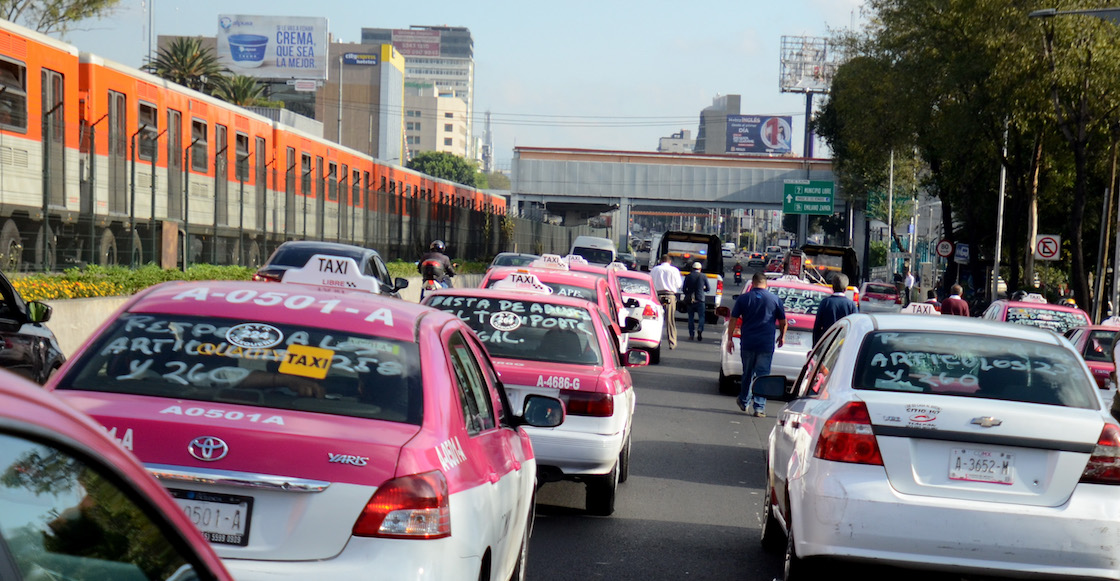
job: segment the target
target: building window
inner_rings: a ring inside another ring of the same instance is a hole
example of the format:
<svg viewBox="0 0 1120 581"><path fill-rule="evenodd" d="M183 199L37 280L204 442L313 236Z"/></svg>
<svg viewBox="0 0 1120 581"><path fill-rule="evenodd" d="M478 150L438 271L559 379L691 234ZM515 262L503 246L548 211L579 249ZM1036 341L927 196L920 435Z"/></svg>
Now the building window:
<svg viewBox="0 0 1120 581"><path fill-rule="evenodd" d="M444 127L444 131L447 132L452 132L453 130L453 124L445 124Z"/></svg>
<svg viewBox="0 0 1120 581"><path fill-rule="evenodd" d="M451 138L445 138L444 141L444 145L447 146L452 146L453 144L453 139Z"/></svg>
<svg viewBox="0 0 1120 581"><path fill-rule="evenodd" d="M454 118L454 113L450 112L445 112L444 115L445 118L452 119Z"/></svg>
<svg viewBox="0 0 1120 581"><path fill-rule="evenodd" d="M421 131L421 122L406 122L406 131Z"/></svg>

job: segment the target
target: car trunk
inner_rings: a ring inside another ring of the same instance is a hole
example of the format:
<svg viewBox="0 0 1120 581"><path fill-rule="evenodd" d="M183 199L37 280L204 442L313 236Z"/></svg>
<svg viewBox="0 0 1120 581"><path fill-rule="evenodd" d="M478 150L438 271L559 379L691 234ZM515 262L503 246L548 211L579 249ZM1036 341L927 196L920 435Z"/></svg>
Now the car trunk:
<svg viewBox="0 0 1120 581"><path fill-rule="evenodd" d="M1105 425L1098 410L958 396L939 396L866 390L860 394L867 406L888 478L893 488L903 494L1049 507L1060 506L1071 496Z"/></svg>

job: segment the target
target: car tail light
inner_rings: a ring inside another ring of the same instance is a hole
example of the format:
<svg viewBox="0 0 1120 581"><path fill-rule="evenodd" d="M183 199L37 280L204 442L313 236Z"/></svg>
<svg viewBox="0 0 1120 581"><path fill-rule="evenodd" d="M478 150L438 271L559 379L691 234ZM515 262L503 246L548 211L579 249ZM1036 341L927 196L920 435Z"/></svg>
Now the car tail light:
<svg viewBox="0 0 1120 581"><path fill-rule="evenodd" d="M859 300L865 301L869 301L871 297L869 295L865 295Z"/></svg>
<svg viewBox="0 0 1120 581"><path fill-rule="evenodd" d="M367 503L352 530L354 536L417 539L435 539L447 537L451 535L448 483L439 470L392 479L382 484Z"/></svg>
<svg viewBox="0 0 1120 581"><path fill-rule="evenodd" d="M614 403L612 394L578 392L574 392L570 394L566 409L567 415L578 416L607 417L613 416L614 410Z"/></svg>
<svg viewBox="0 0 1120 581"><path fill-rule="evenodd" d="M723 280L721 279L717 279L716 284L716 293L718 294L722 294L723 290Z"/></svg>
<svg viewBox="0 0 1120 581"><path fill-rule="evenodd" d="M901 303L902 305L902 299L901 295L895 295L895 303L900 305Z"/></svg>
<svg viewBox="0 0 1120 581"><path fill-rule="evenodd" d="M642 315L644 319L654 319L658 318L659 311L652 306L647 304L644 307Z"/></svg>
<svg viewBox="0 0 1120 581"><path fill-rule="evenodd" d="M253 281L276 282L281 282L281 276L265 273L255 273L252 278Z"/></svg>
<svg viewBox="0 0 1120 581"><path fill-rule="evenodd" d="M862 464L884 465L873 431L866 404L862 402L850 402L835 413L827 420L819 437L814 456L826 460Z"/></svg>
<svg viewBox="0 0 1120 581"><path fill-rule="evenodd" d="M1113 424L1105 424L1079 482L1101 484L1120 484L1120 427Z"/></svg>

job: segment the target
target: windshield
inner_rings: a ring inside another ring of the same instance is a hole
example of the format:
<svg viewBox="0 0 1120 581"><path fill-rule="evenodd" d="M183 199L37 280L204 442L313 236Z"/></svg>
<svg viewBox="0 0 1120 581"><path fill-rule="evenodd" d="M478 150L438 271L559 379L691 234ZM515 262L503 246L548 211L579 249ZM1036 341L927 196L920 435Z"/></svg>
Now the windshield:
<svg viewBox="0 0 1120 581"><path fill-rule="evenodd" d="M965 396L1093 409L1099 405L1094 386L1080 370L1082 365L1075 354L1058 346L1003 337L966 335L917 331L913 332L876 332L868 336L860 353L854 377L854 388L859 389Z"/></svg>
<svg viewBox="0 0 1120 581"><path fill-rule="evenodd" d="M455 314L469 325L486 345L488 351L493 357L589 365L601 365L601 356L590 312L584 308L551 304L545 299L526 298L517 300L441 295L433 295L428 305Z"/></svg>
<svg viewBox="0 0 1120 581"><path fill-rule="evenodd" d="M332 330L238 320L167 315L125 314L111 327L58 384L57 388L156 396L200 401L236 403L269 408L305 411L419 424L422 418L421 368L416 344Z"/></svg>
<svg viewBox="0 0 1120 581"><path fill-rule="evenodd" d="M1110 330L1093 330L1088 337L1083 354L1084 359L1088 361L1112 363L1112 347L1116 331Z"/></svg>
<svg viewBox="0 0 1120 581"><path fill-rule="evenodd" d="M788 314L796 314L815 315L819 307L820 301L831 294L831 289L808 289L770 285L767 289L778 296L782 301L784 310Z"/></svg>
<svg viewBox="0 0 1120 581"><path fill-rule="evenodd" d="M1014 323L1037 327L1051 330L1061 334L1074 327L1091 324L1083 313L1032 307L1008 307L1005 321Z"/></svg>

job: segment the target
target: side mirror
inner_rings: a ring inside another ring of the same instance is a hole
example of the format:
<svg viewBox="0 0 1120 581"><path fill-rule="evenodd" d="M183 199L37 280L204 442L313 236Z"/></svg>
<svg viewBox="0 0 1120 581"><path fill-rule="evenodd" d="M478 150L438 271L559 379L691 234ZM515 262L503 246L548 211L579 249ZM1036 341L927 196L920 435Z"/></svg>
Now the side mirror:
<svg viewBox="0 0 1120 581"><path fill-rule="evenodd" d="M408 287L409 283L408 279L401 277L397 277L394 279L394 283L396 290L400 290Z"/></svg>
<svg viewBox="0 0 1120 581"><path fill-rule="evenodd" d="M716 316L726 318L730 318L730 308L724 306L716 307L715 312Z"/></svg>
<svg viewBox="0 0 1120 581"><path fill-rule="evenodd" d="M29 319L32 323L46 323L50 319L53 309L48 305L38 301L32 301L27 304L28 309Z"/></svg>
<svg viewBox="0 0 1120 581"><path fill-rule="evenodd" d="M551 428L559 426L564 421L565 413L562 402L556 398L540 395L531 394L526 396L522 418L524 425L545 428Z"/></svg>
<svg viewBox="0 0 1120 581"><path fill-rule="evenodd" d="M645 366L649 364L650 357L648 352L640 349L634 349L627 351L625 365L627 367L634 367Z"/></svg>
<svg viewBox="0 0 1120 581"><path fill-rule="evenodd" d="M622 328L622 333L632 333L641 330L641 321L636 318L627 316L625 319L625 324Z"/></svg>
<svg viewBox="0 0 1120 581"><path fill-rule="evenodd" d="M754 379L751 385L752 394L769 399L781 399L785 394L785 376L781 375L766 375Z"/></svg>

